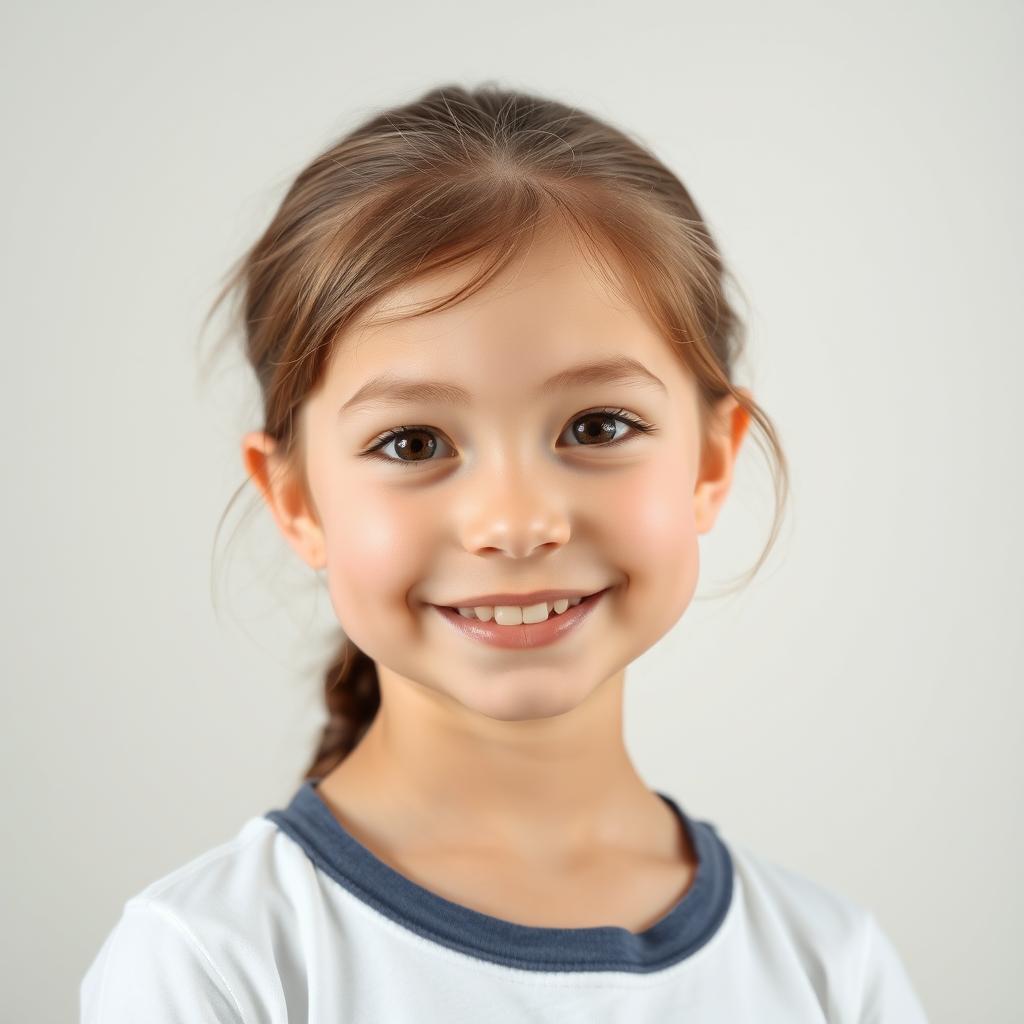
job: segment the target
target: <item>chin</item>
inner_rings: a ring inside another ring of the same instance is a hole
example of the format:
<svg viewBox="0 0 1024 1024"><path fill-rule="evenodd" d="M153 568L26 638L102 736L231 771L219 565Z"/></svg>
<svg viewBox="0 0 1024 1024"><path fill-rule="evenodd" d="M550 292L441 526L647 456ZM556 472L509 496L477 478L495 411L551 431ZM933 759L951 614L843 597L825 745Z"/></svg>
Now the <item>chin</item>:
<svg viewBox="0 0 1024 1024"><path fill-rule="evenodd" d="M509 679L503 684L495 685L487 684L486 693L481 686L474 685L471 691L460 696L449 694L452 698L472 712L493 720L505 722L541 720L560 716L573 711L587 700L594 688L580 691L578 678L570 682L564 679L562 685L552 685L549 676L532 685L522 680Z"/></svg>

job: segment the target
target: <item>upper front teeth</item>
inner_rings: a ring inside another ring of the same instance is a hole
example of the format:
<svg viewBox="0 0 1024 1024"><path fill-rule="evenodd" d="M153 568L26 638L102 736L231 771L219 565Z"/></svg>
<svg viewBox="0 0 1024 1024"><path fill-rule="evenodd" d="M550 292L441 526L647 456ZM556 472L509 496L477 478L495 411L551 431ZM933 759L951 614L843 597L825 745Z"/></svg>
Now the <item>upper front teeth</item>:
<svg viewBox="0 0 1024 1024"><path fill-rule="evenodd" d="M568 607L578 605L582 599L581 596L567 599L559 599L553 602L543 602L529 606L495 606L459 607L458 611L464 617L489 621L493 618L496 623L502 625L514 625L534 623L544 621L552 609L557 614L563 613Z"/></svg>

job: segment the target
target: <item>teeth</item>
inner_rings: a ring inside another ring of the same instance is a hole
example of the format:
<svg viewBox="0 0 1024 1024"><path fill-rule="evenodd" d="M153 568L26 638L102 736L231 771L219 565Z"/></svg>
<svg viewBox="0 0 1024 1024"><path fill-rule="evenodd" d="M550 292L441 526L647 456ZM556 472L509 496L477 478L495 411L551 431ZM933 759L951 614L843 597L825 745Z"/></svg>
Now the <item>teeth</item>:
<svg viewBox="0 0 1024 1024"><path fill-rule="evenodd" d="M486 622L493 620L500 625L515 625L535 623L544 621L552 610L557 614L561 614L569 608L578 605L582 599L581 597L559 599L553 602L543 602L529 606L480 606L467 608L461 607L457 609L461 616L468 618L476 618Z"/></svg>

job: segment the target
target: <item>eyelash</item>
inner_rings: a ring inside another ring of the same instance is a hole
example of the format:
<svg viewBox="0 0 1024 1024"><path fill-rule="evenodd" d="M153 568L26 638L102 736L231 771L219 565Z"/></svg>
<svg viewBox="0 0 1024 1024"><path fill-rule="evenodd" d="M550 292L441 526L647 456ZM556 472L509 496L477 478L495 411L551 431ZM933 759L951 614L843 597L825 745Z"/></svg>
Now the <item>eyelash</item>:
<svg viewBox="0 0 1024 1024"><path fill-rule="evenodd" d="M443 461L435 458L409 462L381 454L379 450L392 441L397 439L407 432L420 431L435 433L432 429L422 426L403 426L390 429L375 439L371 447L359 453L360 456L372 458L391 464L406 466L428 465L432 462ZM626 424L642 434L654 433L657 428L623 409L600 408L578 414L570 423L574 423L584 417L605 414ZM632 435L628 433L624 436L604 444L588 445L571 445L582 448L589 447L604 449L616 446L632 439Z"/></svg>

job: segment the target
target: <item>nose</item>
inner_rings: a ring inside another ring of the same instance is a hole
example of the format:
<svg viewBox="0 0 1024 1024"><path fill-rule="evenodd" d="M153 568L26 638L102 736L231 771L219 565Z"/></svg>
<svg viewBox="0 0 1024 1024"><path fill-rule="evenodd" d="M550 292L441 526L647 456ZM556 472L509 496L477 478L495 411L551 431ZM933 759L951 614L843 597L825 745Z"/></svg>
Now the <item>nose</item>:
<svg viewBox="0 0 1024 1024"><path fill-rule="evenodd" d="M463 520L463 542L468 551L479 553L492 549L503 551L511 557L526 558L539 548L550 547L557 549L567 542L571 534L570 500L563 480L560 485L553 479L557 472L548 473L534 462L527 466L520 461L497 459L491 468L479 472L472 483L466 515Z"/></svg>

